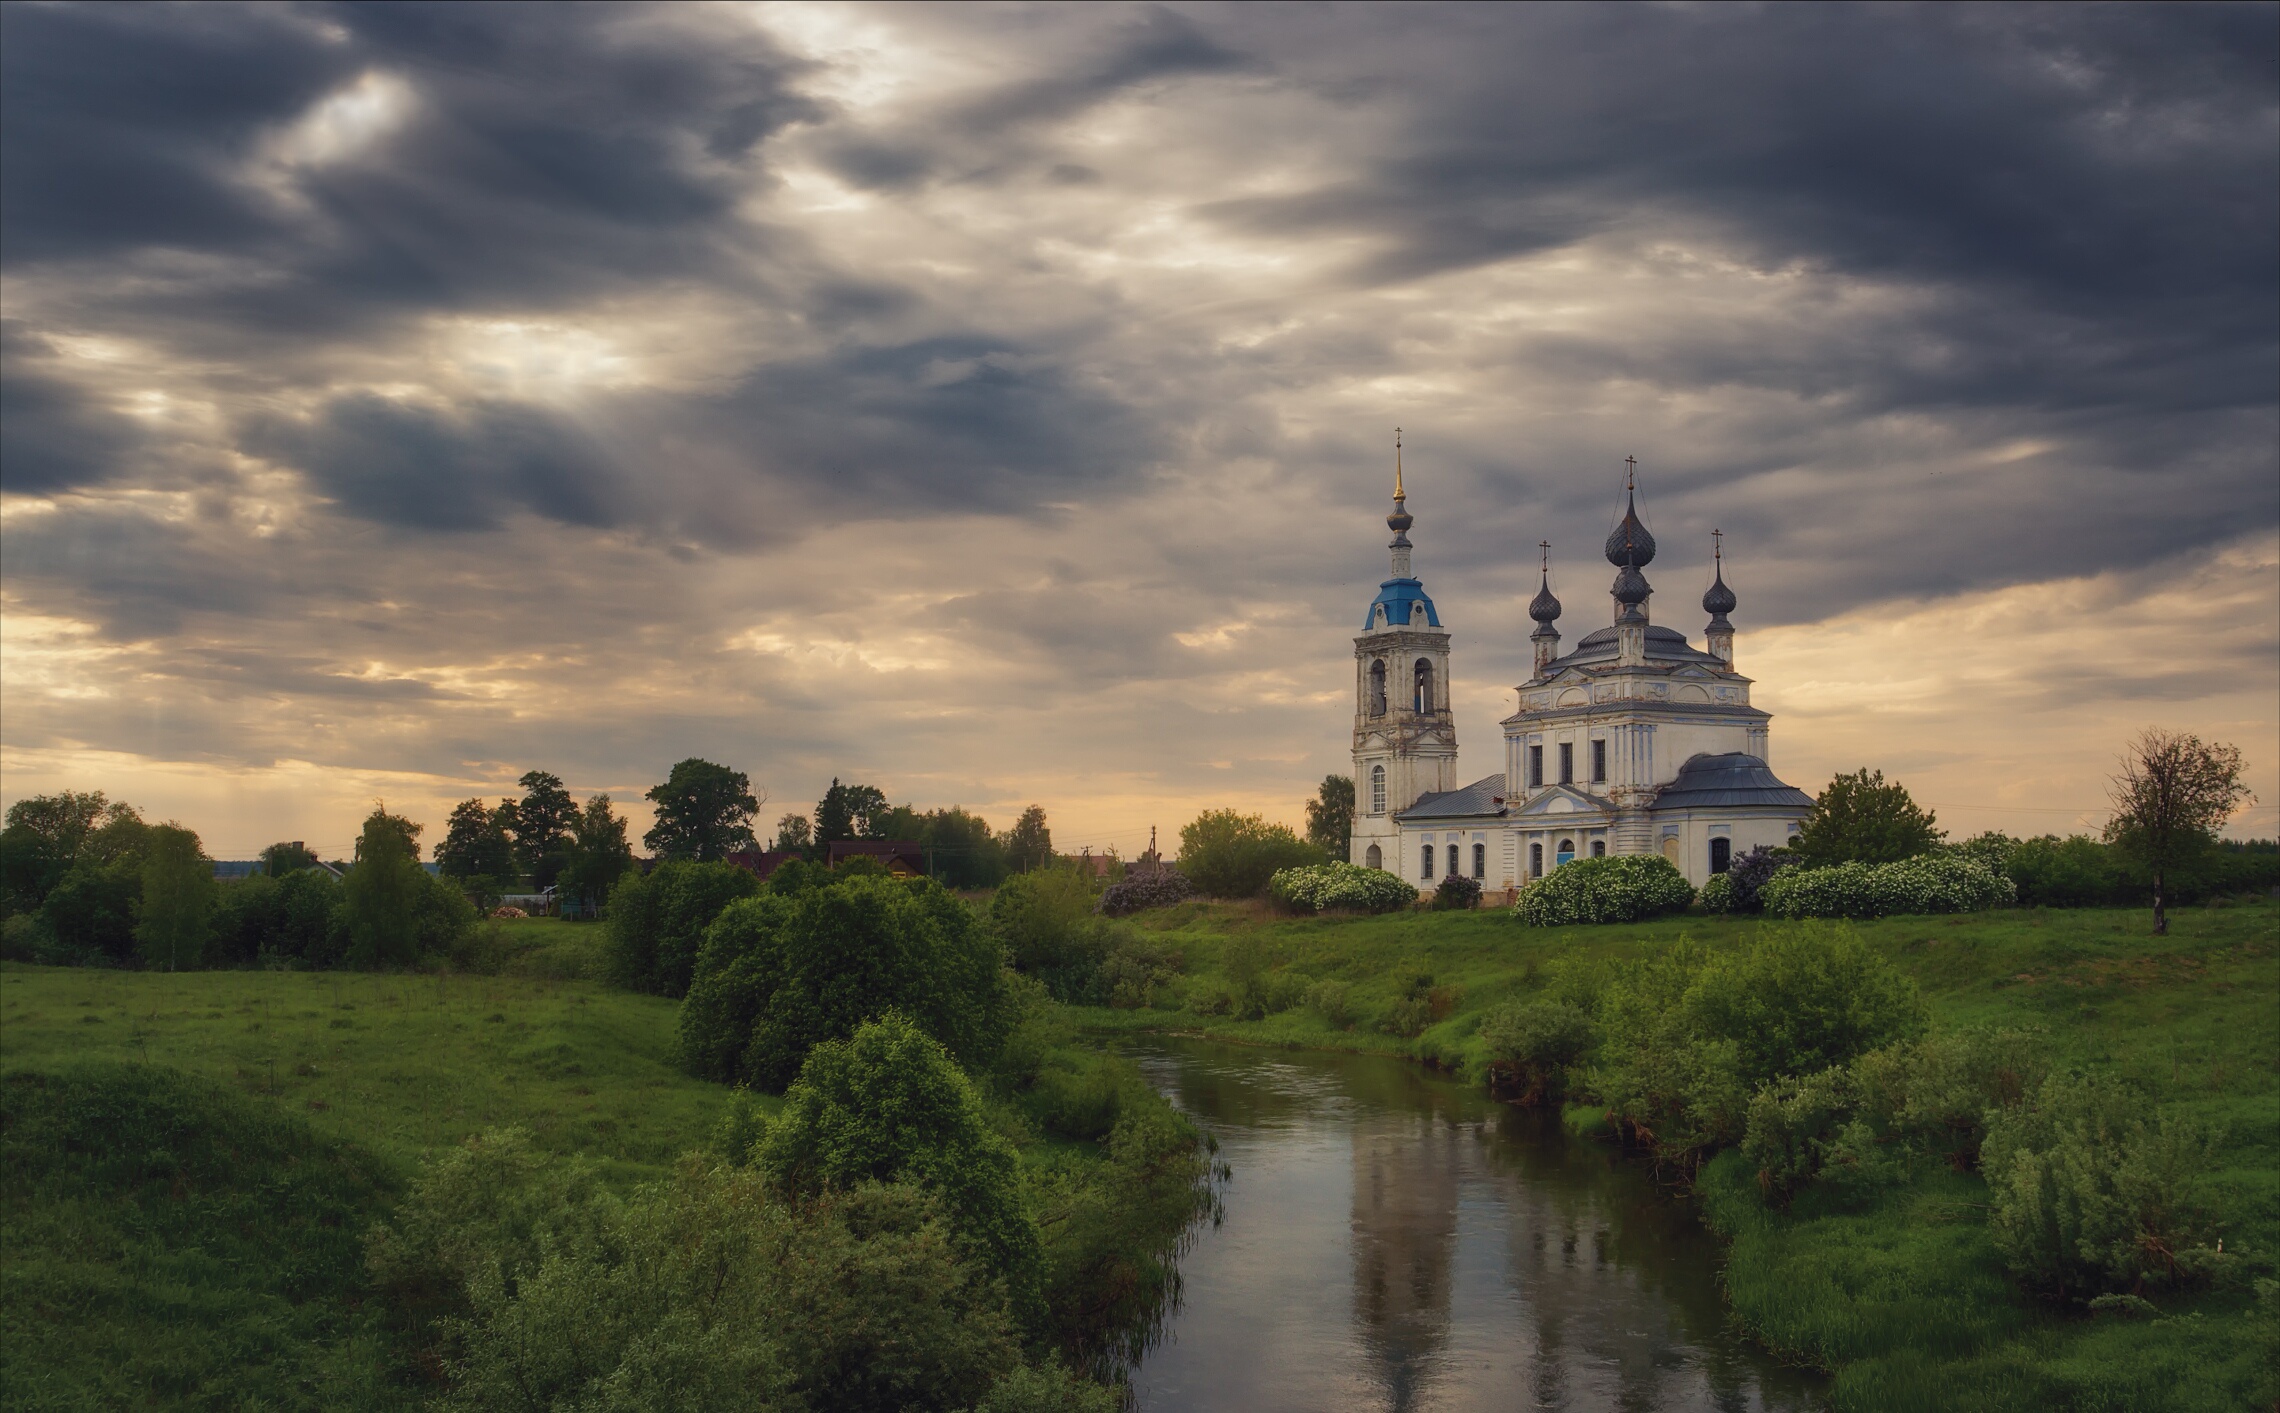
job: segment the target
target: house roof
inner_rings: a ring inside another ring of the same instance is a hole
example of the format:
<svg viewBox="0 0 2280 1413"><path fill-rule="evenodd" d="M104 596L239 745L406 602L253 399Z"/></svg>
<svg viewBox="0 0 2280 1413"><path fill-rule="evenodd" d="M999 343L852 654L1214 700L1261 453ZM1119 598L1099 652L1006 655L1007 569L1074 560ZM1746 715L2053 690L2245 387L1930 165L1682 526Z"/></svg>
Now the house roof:
<svg viewBox="0 0 2280 1413"><path fill-rule="evenodd" d="M1499 773L1452 791L1426 793L1408 808L1397 813L1395 818L1406 822L1440 818L1495 816L1505 813L1505 776Z"/></svg>
<svg viewBox="0 0 2280 1413"><path fill-rule="evenodd" d="M1779 780L1762 759L1741 752L1698 754L1686 760L1675 778L1660 790L1652 807L1657 810L1707 807L1778 806L1809 810L1813 802L1804 792Z"/></svg>
<svg viewBox="0 0 2280 1413"><path fill-rule="evenodd" d="M1701 663L1724 669L1725 664L1713 655L1693 648L1682 633L1664 626L1651 624L1645 629L1644 656L1648 662L1666 664ZM1613 625L1593 631L1582 637L1568 653L1555 660L1543 674L1549 676L1563 668L1613 660L1619 656L1618 631Z"/></svg>

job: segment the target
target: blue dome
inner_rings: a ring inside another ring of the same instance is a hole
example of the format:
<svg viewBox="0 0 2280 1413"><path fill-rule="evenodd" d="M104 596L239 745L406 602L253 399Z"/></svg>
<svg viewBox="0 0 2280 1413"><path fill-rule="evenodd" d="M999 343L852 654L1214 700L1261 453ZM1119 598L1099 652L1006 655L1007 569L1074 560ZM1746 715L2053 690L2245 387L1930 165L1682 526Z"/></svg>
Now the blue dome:
<svg viewBox="0 0 2280 1413"><path fill-rule="evenodd" d="M1407 626L1411 622L1412 604L1423 604L1427 625L1436 628L1440 627L1435 606L1416 578L1396 578L1383 581L1380 592L1373 601L1365 616L1364 632L1379 627L1378 609L1384 607L1387 627Z"/></svg>

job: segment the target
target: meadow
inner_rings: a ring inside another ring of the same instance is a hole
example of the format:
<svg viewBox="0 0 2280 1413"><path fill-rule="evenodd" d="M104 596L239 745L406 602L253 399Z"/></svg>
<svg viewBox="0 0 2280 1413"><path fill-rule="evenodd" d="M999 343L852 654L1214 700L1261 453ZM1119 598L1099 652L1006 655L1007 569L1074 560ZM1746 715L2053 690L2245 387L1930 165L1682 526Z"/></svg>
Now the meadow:
<svg viewBox="0 0 2280 1413"><path fill-rule="evenodd" d="M2240 1278L2222 1289L2160 1295L2136 1318L2055 1307L2017 1289L1986 1231L1987 1188L1975 1173L1919 1172L1903 1185L1867 1194L1811 1193L1785 1213L1768 1207L1732 1152L1710 1163L1691 1197L1729 1244L1725 1288L1738 1318L1761 1340L1792 1358L1832 1371L1838 1408L1887 1410L1977 1408L2220 1409L2272 1405L2280 1353L2280 1310ZM2018 909L1948 917L1896 917L1854 924L1863 938L1917 984L1936 1027L1987 1025L2039 1028L2057 1066L2106 1070L2138 1085L2154 1104L2214 1126L2223 1136L2202 1190L2253 1274L2271 1275L2280 1247L2280 907L2265 899L2174 911L2168 937L2154 937L2146 911ZM1498 1003L1538 995L1556 961L1642 958L1685 936L1713 950L1746 947L1764 922L1695 914L1631 925L1527 930L1500 912L1394 914L1367 918L1287 918L1253 904L1193 903L1137 919L1152 941L1179 951L1186 973L1147 1009L1086 1009L1082 1022L1098 1034L1160 1030L1246 1043L1396 1054L1478 1077L1484 1058L1478 1025ZM1426 998L1433 1020L1414 1036L1386 1029L1403 998ZM1289 1007L1258 1019L1236 1018L1244 972L1261 967L1247 990ZM1321 981L1344 982L1343 1018L1295 1000Z"/></svg>

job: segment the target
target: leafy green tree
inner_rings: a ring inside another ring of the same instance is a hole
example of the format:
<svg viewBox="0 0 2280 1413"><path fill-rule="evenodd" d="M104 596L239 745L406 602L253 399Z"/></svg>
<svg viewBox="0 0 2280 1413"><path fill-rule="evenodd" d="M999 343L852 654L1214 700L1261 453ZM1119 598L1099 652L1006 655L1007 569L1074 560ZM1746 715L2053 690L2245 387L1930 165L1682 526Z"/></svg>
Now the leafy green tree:
<svg viewBox="0 0 2280 1413"><path fill-rule="evenodd" d="M1013 872L1026 872L1046 866L1053 858L1052 839L1043 807L1033 804L1024 809L1013 828L1007 832L1004 841L1004 849L1008 866Z"/></svg>
<svg viewBox="0 0 2280 1413"><path fill-rule="evenodd" d="M459 880L510 879L517 872L513 845L497 811L480 798L466 800L455 806L448 818L445 837L435 848L436 861L443 876Z"/></svg>
<svg viewBox="0 0 2280 1413"><path fill-rule="evenodd" d="M924 829L924 817L910 805L893 805L871 815L865 822L865 837L870 839L912 841L920 840Z"/></svg>
<svg viewBox="0 0 2280 1413"><path fill-rule="evenodd" d="M1817 866L1847 862L1874 864L1895 862L1932 851L1942 837L1934 815L1917 806L1901 783L1885 781L1882 773L1864 768L1852 774L1836 776L1818 796L1791 850L1808 866Z"/></svg>
<svg viewBox="0 0 2280 1413"><path fill-rule="evenodd" d="M1224 808L1206 812L1182 827L1179 867L1204 894L1220 897L1249 897L1261 892L1277 870L1325 863L1322 851L1294 834L1287 826L1269 823L1259 816Z"/></svg>
<svg viewBox="0 0 2280 1413"><path fill-rule="evenodd" d="M939 1197L960 1246L981 1265L1006 1281L1015 1312L1032 1326L1041 1321L1041 1237L1025 1205L1019 1155L992 1125L976 1092L949 1052L910 1018L892 1010L841 1040L821 1040L806 1057L777 1117L754 1152L776 1187L795 1197L849 1190L870 1183L909 1182Z"/></svg>
<svg viewBox="0 0 2280 1413"><path fill-rule="evenodd" d="M136 934L146 965L170 971L196 968L202 959L217 898L211 860L206 857L196 833L171 822L152 828L142 870L142 903Z"/></svg>
<svg viewBox="0 0 2280 1413"><path fill-rule="evenodd" d="M985 1064L1001 1044L1013 1017L1003 978L1003 950L962 902L929 880L902 881L858 875L788 895L771 894L735 903L709 928L680 1017L683 1057L694 1073L778 1092L796 1075L810 1048L824 1040L843 1039L888 1009L900 1009L968 1066Z"/></svg>
<svg viewBox="0 0 2280 1413"><path fill-rule="evenodd" d="M815 845L826 848L833 843L869 837L871 818L886 813L888 806L884 793L872 786L857 784L843 784L835 777L815 810Z"/></svg>
<svg viewBox="0 0 2280 1413"><path fill-rule="evenodd" d="M1355 807L1355 783L1351 777L1333 774L1324 777L1316 797L1306 805L1307 840L1331 859L1344 860L1349 857Z"/></svg>
<svg viewBox="0 0 2280 1413"><path fill-rule="evenodd" d="M2105 829L2106 840L2117 847L2152 884L2155 935L2167 935L2166 906L2176 879L2204 863L2215 847L2217 831L2240 805L2255 798L2242 779L2243 761L2237 746L2203 743L2197 736L2149 728L2128 748L2108 791L2115 810Z"/></svg>
<svg viewBox="0 0 2280 1413"><path fill-rule="evenodd" d="M929 874L948 887L974 889L995 887L1006 879L1008 872L1005 844L993 834L985 819L954 806L927 812L918 837L926 848Z"/></svg>
<svg viewBox="0 0 2280 1413"><path fill-rule="evenodd" d="M731 903L759 892L760 883L751 872L728 863L669 860L646 874L626 875L609 896L607 957L611 980L625 988L676 998L686 994L707 929Z"/></svg>
<svg viewBox="0 0 2280 1413"><path fill-rule="evenodd" d="M776 838L772 846L775 850L803 854L811 852L814 840L811 823L806 816L794 813L786 813L778 819Z"/></svg>
<svg viewBox="0 0 2280 1413"><path fill-rule="evenodd" d="M272 879L281 879L296 871L316 867L319 862L316 853L299 842L277 842L262 851L262 875Z"/></svg>
<svg viewBox="0 0 2280 1413"><path fill-rule="evenodd" d="M1092 1003L1102 999L1096 995L1102 963L1109 949L1111 924L1093 912L1098 896L1090 880L1071 867L1036 870L1008 878L990 900L989 926L1005 946L1015 968L1040 980L1054 999L1066 1003Z"/></svg>
<svg viewBox="0 0 2280 1413"><path fill-rule="evenodd" d="M577 898L589 914L602 905L633 866L633 853L627 837L627 821L616 813L607 793L592 796L574 822L568 861L558 881L558 890Z"/></svg>
<svg viewBox="0 0 2280 1413"><path fill-rule="evenodd" d="M750 823L762 803L752 792L746 774L697 758L687 758L673 766L666 781L645 794L656 805L655 826L644 836L644 845L662 859L718 860L737 848L755 845Z"/></svg>
<svg viewBox="0 0 2280 1413"><path fill-rule="evenodd" d="M39 915L49 934L67 951L79 952L113 964L126 964L133 956L142 892L140 860L128 860L109 865L82 863L68 870L43 900Z"/></svg>
<svg viewBox="0 0 2280 1413"><path fill-rule="evenodd" d="M1684 998L1688 1022L1702 1034L1733 1045L1739 1075L1753 1089L1777 1077L1813 1074L1884 1046L1922 1034L1927 1016L1914 984L1848 926L1802 926L1766 929L1746 951L1718 953L1704 969Z"/></svg>
<svg viewBox="0 0 2280 1413"><path fill-rule="evenodd" d="M390 815L379 804L367 818L356 846L354 863L344 882L342 905L349 937L348 964L363 969L410 966L418 959L420 948L420 910L428 881L417 860L417 838L422 826L402 817Z"/></svg>
<svg viewBox="0 0 2280 1413"><path fill-rule="evenodd" d="M568 851L572 829L578 814L577 804L559 777L545 771L528 771L517 781L525 793L511 811L515 861L532 877L534 886L542 888L552 885L561 871Z"/></svg>
<svg viewBox="0 0 2280 1413"><path fill-rule="evenodd" d="M1556 1104L1565 1096L1569 1071L1580 1063L1595 1038L1590 1016L1578 1007L1552 998L1507 1003L1483 1016L1479 1032L1488 1055L1490 1088L1499 1096L1526 1107Z"/></svg>
<svg viewBox="0 0 2280 1413"><path fill-rule="evenodd" d="M7 808L4 830L0 830L0 891L4 891L7 913L37 910L49 892L78 860L88 837L111 812L129 807L110 804L103 792L63 792L53 795L26 797Z"/></svg>
<svg viewBox="0 0 2280 1413"><path fill-rule="evenodd" d="M2127 861L2118 850L2084 834L2065 838L2046 836L2020 840L2004 858L2004 871L2016 884L2020 906L2067 907L2113 906L2142 894L2129 877Z"/></svg>

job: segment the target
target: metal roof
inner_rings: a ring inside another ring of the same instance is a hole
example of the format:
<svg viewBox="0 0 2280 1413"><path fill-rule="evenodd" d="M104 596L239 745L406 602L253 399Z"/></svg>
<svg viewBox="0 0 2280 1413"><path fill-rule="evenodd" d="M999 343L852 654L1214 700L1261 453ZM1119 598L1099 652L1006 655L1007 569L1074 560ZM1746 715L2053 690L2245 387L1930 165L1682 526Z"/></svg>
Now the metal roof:
<svg viewBox="0 0 2280 1413"><path fill-rule="evenodd" d="M1365 614L1364 632L1379 627L1376 610L1383 605L1386 611L1386 627L1399 627L1411 624L1412 604L1423 604L1428 626L1440 628L1436 608L1416 578L1394 578L1382 582L1380 591Z"/></svg>
<svg viewBox="0 0 2280 1413"><path fill-rule="evenodd" d="M1505 776L1499 773L1452 791L1426 793L1408 808L1396 813L1395 817L1401 821L1501 815L1505 812Z"/></svg>
<svg viewBox="0 0 2280 1413"><path fill-rule="evenodd" d="M1808 810L1814 802L1804 792L1779 780L1762 759L1740 752L1694 755L1682 765L1676 777L1660 790L1652 807L1656 810L1706 807L1777 806Z"/></svg>

